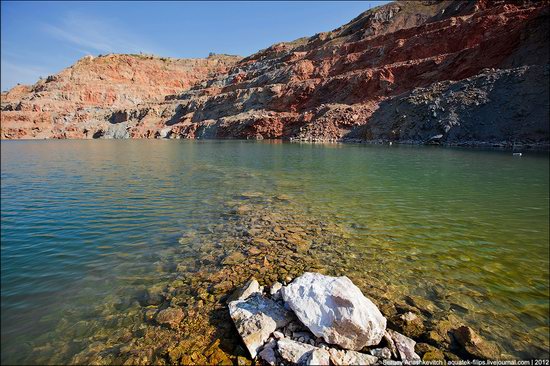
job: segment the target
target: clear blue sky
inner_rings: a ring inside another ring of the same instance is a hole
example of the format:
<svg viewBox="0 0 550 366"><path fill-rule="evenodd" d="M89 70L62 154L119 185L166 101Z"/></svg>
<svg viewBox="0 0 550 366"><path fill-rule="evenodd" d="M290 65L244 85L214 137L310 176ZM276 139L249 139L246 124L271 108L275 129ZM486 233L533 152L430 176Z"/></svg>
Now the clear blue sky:
<svg viewBox="0 0 550 366"><path fill-rule="evenodd" d="M88 54L94 55L110 53L153 53L160 56L187 58L206 57L209 52L249 55L274 43L291 40L336 28L369 8L383 4L388 1L260 2L100 2L23 2L1 1L1 89L6 90L18 83L32 84L40 77L56 73Z"/></svg>

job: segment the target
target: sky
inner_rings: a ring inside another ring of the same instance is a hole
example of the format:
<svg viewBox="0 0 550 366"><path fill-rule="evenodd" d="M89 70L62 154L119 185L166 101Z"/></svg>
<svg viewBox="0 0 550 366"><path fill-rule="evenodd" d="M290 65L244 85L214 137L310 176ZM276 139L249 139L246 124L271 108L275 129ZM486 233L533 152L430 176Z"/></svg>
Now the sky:
<svg viewBox="0 0 550 366"><path fill-rule="evenodd" d="M384 4L388 1L269 1L257 2L247 1L223 2L209 1L160 2L138 1L85 1L79 2L49 1L1 1L1 89L6 90L17 84L32 84L42 77L54 74L71 65L84 56L112 53L151 53L162 57L195 58L207 57L210 52L246 56L278 42L289 41L336 28L346 23L367 9Z"/></svg>

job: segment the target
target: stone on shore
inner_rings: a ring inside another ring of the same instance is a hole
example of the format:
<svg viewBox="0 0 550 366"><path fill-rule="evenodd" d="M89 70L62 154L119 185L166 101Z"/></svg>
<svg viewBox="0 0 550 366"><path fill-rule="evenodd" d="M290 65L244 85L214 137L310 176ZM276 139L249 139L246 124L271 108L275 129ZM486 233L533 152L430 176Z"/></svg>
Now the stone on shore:
<svg viewBox="0 0 550 366"><path fill-rule="evenodd" d="M275 353L275 349L277 345L277 343L275 340L271 339L268 343L266 343L262 350L258 354L260 358L264 360L268 365L275 366L277 363L277 358Z"/></svg>
<svg viewBox="0 0 550 366"><path fill-rule="evenodd" d="M317 365L323 366L327 365L326 366L330 365L330 356L328 352L326 350L322 349L314 349L309 355L305 362L305 366L319 366Z"/></svg>
<svg viewBox="0 0 550 366"><path fill-rule="evenodd" d="M385 347L381 348L377 348L373 349L370 350L371 355L372 355L380 359L391 359L392 355L391 351L389 348Z"/></svg>
<svg viewBox="0 0 550 366"><path fill-rule="evenodd" d="M388 330L387 329L384 333L383 338L386 343L387 343L388 347L390 350L393 357L393 358L397 359L398 357L398 351L393 340L391 336L388 332Z"/></svg>
<svg viewBox="0 0 550 366"><path fill-rule="evenodd" d="M281 295L282 284L279 282L275 282L270 289L270 294L273 299L276 300L280 299Z"/></svg>
<svg viewBox="0 0 550 366"><path fill-rule="evenodd" d="M283 300L292 309L303 324L317 337L323 337L326 342L338 345L344 348L354 350L360 350L365 347L379 344L386 328L386 319L372 302L362 294L361 290L347 277L332 277L309 272L297 278L290 284L281 289Z"/></svg>
<svg viewBox="0 0 550 366"><path fill-rule="evenodd" d="M249 351L252 358L256 357L257 353L275 330L286 325L291 319L291 314L278 304L272 300L265 297L258 293L254 293L245 300L237 300L229 303L229 313L244 343Z"/></svg>
<svg viewBox="0 0 550 366"><path fill-rule="evenodd" d="M405 363L410 363L415 362L421 360L419 355L415 353L415 348L416 342L412 339L392 330L388 330L388 333L391 337L399 353L401 360Z"/></svg>
<svg viewBox="0 0 550 366"><path fill-rule="evenodd" d="M335 365L371 365L375 364L378 360L378 358L372 355L365 354L354 351L342 350L338 350L331 347L328 351L330 355L331 362Z"/></svg>
<svg viewBox="0 0 550 366"><path fill-rule="evenodd" d="M288 338L284 338L277 341L278 349L279 353L284 360L293 364L305 364L309 361L312 366L314 364L312 358L320 361L319 365L328 365L329 355L327 351L310 345L294 341ZM311 354L315 351L315 355Z"/></svg>

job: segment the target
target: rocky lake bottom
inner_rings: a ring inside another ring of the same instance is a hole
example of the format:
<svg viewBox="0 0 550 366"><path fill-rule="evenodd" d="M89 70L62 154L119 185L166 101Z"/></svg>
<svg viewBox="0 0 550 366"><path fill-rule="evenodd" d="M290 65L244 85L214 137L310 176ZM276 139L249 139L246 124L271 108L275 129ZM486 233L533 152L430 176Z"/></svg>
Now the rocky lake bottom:
<svg viewBox="0 0 550 366"><path fill-rule="evenodd" d="M268 289L276 282L286 283L308 271L350 278L379 308L393 326L420 343L443 350L444 359L462 356L451 351L447 330L459 324L467 325L497 347L501 358L549 358L549 236L548 154L532 152L518 158L508 152L396 146L320 145L230 141L2 141L2 363L37 364L134 364L139 363L230 364L251 362L229 315L226 300L252 276ZM403 322L403 314L415 314L415 322Z"/></svg>

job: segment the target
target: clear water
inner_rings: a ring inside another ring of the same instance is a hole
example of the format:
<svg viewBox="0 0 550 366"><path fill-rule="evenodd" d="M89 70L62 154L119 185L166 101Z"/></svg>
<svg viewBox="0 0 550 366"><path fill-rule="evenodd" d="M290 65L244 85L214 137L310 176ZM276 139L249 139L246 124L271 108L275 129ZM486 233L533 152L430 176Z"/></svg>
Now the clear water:
<svg viewBox="0 0 550 366"><path fill-rule="evenodd" d="M413 294L432 301L443 313L454 312L500 346L512 357L549 357L549 162L548 153L526 153L520 159L507 152L400 146L320 145L230 141L122 141L1 141L1 313L2 363L70 363L73 356L86 347L86 342L66 342L67 328L93 338L109 327L110 315L127 308L136 290L171 280L178 264L182 235L209 233L222 237L232 232L216 232L216 227L227 218L229 202L245 192L258 192L263 198L286 194L290 200L279 204L299 217L337 224L345 231L345 242L338 247L321 243L315 255L331 272L347 274L359 283L373 281L384 288L384 296L397 300ZM94 325L78 330L79 323Z"/></svg>

